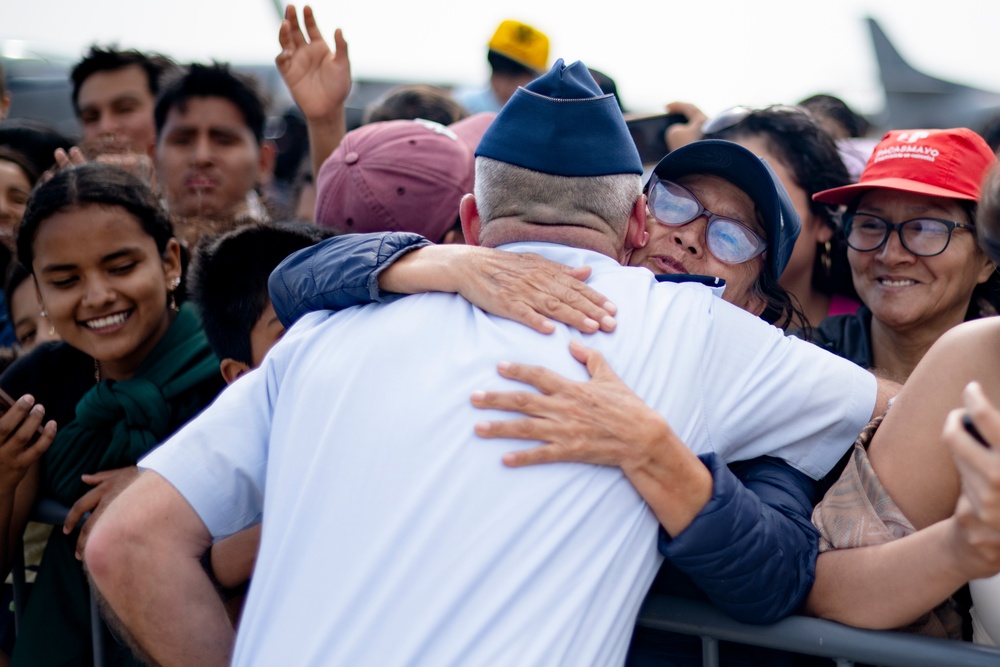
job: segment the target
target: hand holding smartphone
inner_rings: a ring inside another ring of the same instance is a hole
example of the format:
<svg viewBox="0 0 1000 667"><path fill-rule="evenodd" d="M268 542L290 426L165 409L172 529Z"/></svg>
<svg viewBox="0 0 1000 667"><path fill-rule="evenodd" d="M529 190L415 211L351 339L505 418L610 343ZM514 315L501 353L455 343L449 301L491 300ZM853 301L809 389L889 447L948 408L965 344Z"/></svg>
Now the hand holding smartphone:
<svg viewBox="0 0 1000 667"><path fill-rule="evenodd" d="M968 413L965 413L962 417L962 424L966 432L982 445L987 448L992 448L989 443L978 430Z"/></svg>
<svg viewBox="0 0 1000 667"><path fill-rule="evenodd" d="M0 389L0 415L6 414L17 402L13 398L2 389ZM44 422L38 425L36 432L29 442L27 446L30 446L34 444L42 434Z"/></svg>

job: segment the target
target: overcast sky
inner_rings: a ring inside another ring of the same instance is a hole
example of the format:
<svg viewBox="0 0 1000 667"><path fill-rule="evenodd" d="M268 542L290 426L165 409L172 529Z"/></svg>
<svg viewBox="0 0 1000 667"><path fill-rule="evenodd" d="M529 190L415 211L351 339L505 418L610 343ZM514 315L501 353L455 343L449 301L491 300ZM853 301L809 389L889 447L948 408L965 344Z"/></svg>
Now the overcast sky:
<svg viewBox="0 0 1000 667"><path fill-rule="evenodd" d="M951 0L926 10L910 0L715 0L654 2L515 0L492 2L461 0L318 0L313 5L325 36L341 26L350 44L355 76L472 84L486 79L485 45L499 21L512 17L529 23L551 36L553 58L578 59L615 77L625 104L633 110L657 111L665 102L676 99L694 101L710 114L737 103L760 104L793 102L814 92L833 92L866 113L880 110L882 99L873 52L863 17L873 15L910 63L934 75L1000 92L1000 39L1000 3L995 0ZM162 51L182 60L211 59L266 63L276 55L278 19L274 0L5 0L0 22L0 38L29 40L75 57L91 42L109 42Z"/></svg>

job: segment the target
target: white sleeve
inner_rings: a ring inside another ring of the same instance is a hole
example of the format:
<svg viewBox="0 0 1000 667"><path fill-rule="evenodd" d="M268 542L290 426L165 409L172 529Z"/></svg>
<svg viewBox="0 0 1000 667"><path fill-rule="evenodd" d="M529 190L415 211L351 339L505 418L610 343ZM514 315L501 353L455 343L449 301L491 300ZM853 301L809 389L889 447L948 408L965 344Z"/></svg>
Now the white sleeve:
<svg viewBox="0 0 1000 667"><path fill-rule="evenodd" d="M877 382L870 372L813 344L785 335L783 331L727 303L718 302L713 306L712 323L708 328L703 357L703 378L724 379L710 383L713 390L705 395L706 418L714 449L726 461L744 460L764 455L777 456L814 479L820 479L834 466L870 419L877 398Z"/></svg>
<svg viewBox="0 0 1000 667"><path fill-rule="evenodd" d="M170 482L192 506L215 538L232 534L258 520L262 512L267 458L273 406L276 398L277 386L272 360L274 355L268 355L260 368L245 375L223 391L214 403L139 462L139 468L154 470Z"/></svg>

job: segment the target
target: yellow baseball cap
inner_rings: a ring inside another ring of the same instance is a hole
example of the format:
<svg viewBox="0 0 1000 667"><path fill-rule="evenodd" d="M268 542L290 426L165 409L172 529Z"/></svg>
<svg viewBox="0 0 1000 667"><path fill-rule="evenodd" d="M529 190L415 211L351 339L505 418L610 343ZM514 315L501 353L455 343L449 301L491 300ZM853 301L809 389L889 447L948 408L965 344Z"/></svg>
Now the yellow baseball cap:
<svg viewBox="0 0 1000 667"><path fill-rule="evenodd" d="M505 20L499 26L488 44L489 49L538 72L546 71L549 48L549 39L545 34L526 24L513 20Z"/></svg>

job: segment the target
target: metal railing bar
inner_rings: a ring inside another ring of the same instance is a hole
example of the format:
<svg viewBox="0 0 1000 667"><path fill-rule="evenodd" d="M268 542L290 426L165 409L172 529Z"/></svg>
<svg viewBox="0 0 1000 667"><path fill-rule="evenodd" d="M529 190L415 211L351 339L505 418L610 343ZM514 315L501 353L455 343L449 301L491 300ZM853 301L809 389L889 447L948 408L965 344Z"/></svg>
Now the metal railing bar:
<svg viewBox="0 0 1000 667"><path fill-rule="evenodd" d="M803 617L791 617L770 625L752 625L735 621L708 603L660 595L651 595L644 604L637 622L640 627L692 635L734 642L831 658L847 665L852 661L894 667L937 667L945 664L956 667L996 667L1000 662L1000 649L971 644L889 631L862 630L829 621Z"/></svg>

